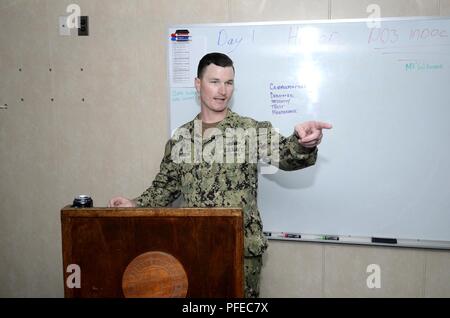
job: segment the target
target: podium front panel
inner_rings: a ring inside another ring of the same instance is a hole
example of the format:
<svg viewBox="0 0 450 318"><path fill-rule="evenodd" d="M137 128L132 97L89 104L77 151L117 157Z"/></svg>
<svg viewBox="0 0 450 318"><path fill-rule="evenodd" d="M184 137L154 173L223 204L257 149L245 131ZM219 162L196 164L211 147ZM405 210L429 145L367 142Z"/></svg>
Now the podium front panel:
<svg viewBox="0 0 450 318"><path fill-rule="evenodd" d="M243 232L242 211L238 209L204 209L188 208L182 209L160 208L97 208L81 209L66 207L61 210L65 293L65 297L125 297L122 285L125 271L132 261L141 255L145 256L156 255L166 255L182 266L187 277L187 290L186 297L243 297ZM170 293L165 295L168 277L164 277L166 284L150 286L156 297L172 297ZM80 283L79 288L73 286L68 280L76 279L68 269L71 264L79 265ZM169 267L162 268L159 272L170 276ZM147 279L152 279L151 275L159 271L147 272ZM132 271L131 280L140 281ZM152 265L151 259L147 257L147 266ZM138 271L141 263L136 263Z"/></svg>

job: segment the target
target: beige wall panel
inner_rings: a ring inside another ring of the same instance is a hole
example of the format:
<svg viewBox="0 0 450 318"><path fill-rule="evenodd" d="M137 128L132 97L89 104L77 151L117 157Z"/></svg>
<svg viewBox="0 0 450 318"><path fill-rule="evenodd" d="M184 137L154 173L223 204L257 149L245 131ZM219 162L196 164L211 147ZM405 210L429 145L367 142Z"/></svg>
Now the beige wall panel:
<svg viewBox="0 0 450 318"><path fill-rule="evenodd" d="M46 20L42 18L42 14L46 13L45 1L33 0L19 0L17 1L9 1L6 5L2 2L0 6L0 13L2 18L0 24L4 28L0 37L1 41L7 41L1 43L2 51L6 49L6 56L2 56L2 62L6 63L12 58L14 59L22 56L25 51L30 51L33 46L38 52L48 50L48 41L46 40L47 30L47 24Z"/></svg>
<svg viewBox="0 0 450 318"><path fill-rule="evenodd" d="M0 3L0 10L7 9L9 9L11 7L16 6L22 2L24 2L27 0L2 0Z"/></svg>
<svg viewBox="0 0 450 318"><path fill-rule="evenodd" d="M4 123L2 117L6 116L6 112L13 107L17 107L21 102L20 97L23 91L20 83L20 79L23 75L17 70L16 63L12 65L4 65L0 66L0 74L8 74L8 76L0 76L0 123Z"/></svg>
<svg viewBox="0 0 450 318"><path fill-rule="evenodd" d="M330 244L325 247L325 253L324 257L325 267L325 274L324 297L422 297L425 271L425 254L422 250L382 247L347 246L339 245L334 246ZM371 264L376 264L380 266L381 288L369 288L367 285L367 279L373 272L367 273L367 267Z"/></svg>
<svg viewBox="0 0 450 318"><path fill-rule="evenodd" d="M231 22L238 22L261 21L294 20L321 19L328 19L328 0L309 1L307 0L230 0Z"/></svg>
<svg viewBox="0 0 450 318"><path fill-rule="evenodd" d="M388 0L379 0L375 1L371 0L331 0L331 19L354 18L364 18L369 17L371 13L366 13L366 8L371 4L378 4L380 7L380 11L381 17L412 16L430 16L439 15L439 0L398 0L394 1Z"/></svg>
<svg viewBox="0 0 450 318"><path fill-rule="evenodd" d="M41 1L33 0L35 1L17 1L1 7L1 13L0 26L2 30L0 34L0 51L1 55L0 62L0 67L2 74L0 81L1 86L0 91L0 101L3 105L9 102L9 106L17 105L25 95L32 96L43 93L38 85L47 78L49 58L48 59L49 45L48 40L41 35L47 35L47 24L46 20L41 18L46 14L45 2L43 6ZM35 87L28 85L35 82L39 84Z"/></svg>
<svg viewBox="0 0 450 318"><path fill-rule="evenodd" d="M228 0L174 0L170 1L154 0L137 0L138 2L139 15L150 22L166 27L171 24L212 23L229 22L228 5Z"/></svg>
<svg viewBox="0 0 450 318"><path fill-rule="evenodd" d="M269 248L263 259L264 263L261 276L261 297L321 297L322 291L322 279L323 265L322 261L323 249L323 245L298 242L284 242L270 240Z"/></svg>
<svg viewBox="0 0 450 318"><path fill-rule="evenodd" d="M57 266L60 255L60 247L54 243L59 233L58 218L53 201L53 194L46 189L56 182L56 162L54 158L56 151L56 136L54 114L49 98L52 88L49 67L49 45L47 37L48 29L46 17L46 6L44 1L18 1L0 11L7 22L1 41L7 48L8 68L6 78L12 78L15 88L5 92L13 102L7 114L3 112L0 149L2 156L1 178L2 226L1 251L7 261L1 264L1 281L0 294L13 296L54 295L60 280L55 274L56 269L61 273L60 266ZM22 72L16 71L20 67ZM10 89L7 83L6 89Z"/></svg>
<svg viewBox="0 0 450 318"><path fill-rule="evenodd" d="M140 131L134 124L133 108L137 99L134 90L124 88L123 78L108 77L102 81L89 82L102 94L91 95L85 87L74 84L70 90L77 96L70 99L75 99L79 96L85 96L85 101L65 102L63 98L58 103L59 108L58 115L57 128L61 133L58 137L59 151L58 160L61 164L59 176L61 199L65 202L72 199L74 194L89 193L93 198L96 206L105 206L109 198L118 191L126 196L133 182L132 176L139 172L139 161L132 158L140 158L141 150L136 142L136 136ZM58 88L59 92L63 91Z"/></svg>
<svg viewBox="0 0 450 318"><path fill-rule="evenodd" d="M440 15L443 16L450 16L450 0L440 0Z"/></svg>
<svg viewBox="0 0 450 318"><path fill-rule="evenodd" d="M425 293L425 297L450 297L450 252L446 251L427 251L426 256L426 270Z"/></svg>
<svg viewBox="0 0 450 318"><path fill-rule="evenodd" d="M3 74L0 77L0 107L6 105L10 107L17 104L17 97L21 91L20 83L21 73L19 73L19 66L22 62L21 54L22 52L17 49L18 44L21 40L10 35L14 33L14 21L16 20L23 5L21 5L17 2L8 1L8 2L0 2L0 27L2 31L0 34L0 74ZM0 123L3 123L4 117L6 117L6 110L0 109ZM0 129L4 126L1 124Z"/></svg>
<svg viewBox="0 0 450 318"><path fill-rule="evenodd" d="M61 132L60 137L61 150L59 159L64 165L60 174L62 194L68 199L77 193L87 193L92 195L96 206L104 206L109 198L118 193L128 196L133 183L131 176L137 175L141 168L140 161L132 158L141 158L141 149L136 141L140 130L136 123L140 115L136 110L139 93L137 86L139 67L136 57L138 41L136 19L136 1L120 2L95 1L95 2L79 2L83 15L89 15L90 35L86 37L74 37L72 43L64 37L55 36L53 43L53 58L55 66L55 84L59 106L58 117L58 128ZM68 179L73 180L69 183L64 182Z"/></svg>
<svg viewBox="0 0 450 318"><path fill-rule="evenodd" d="M45 295L51 283L47 281L41 281L42 276L50 272L53 262L50 255L56 256L60 254L60 249L55 243L55 233L59 233L59 229L53 226L59 222L53 201L53 194L50 189L56 180L56 162L53 156L56 151L56 133L49 103L44 97L38 95L29 97L26 93L24 101L8 109L2 120L2 126L0 140L1 166L0 170L1 230L1 242L7 244L0 249L9 262L0 264L1 281L5 283L0 286L0 291L4 288L11 288L15 295L19 296L24 292L31 295L38 290L31 288L31 284L42 284L41 292ZM35 85L45 91L49 90L49 80ZM58 250L57 255L51 252ZM8 264L14 264L10 268Z"/></svg>

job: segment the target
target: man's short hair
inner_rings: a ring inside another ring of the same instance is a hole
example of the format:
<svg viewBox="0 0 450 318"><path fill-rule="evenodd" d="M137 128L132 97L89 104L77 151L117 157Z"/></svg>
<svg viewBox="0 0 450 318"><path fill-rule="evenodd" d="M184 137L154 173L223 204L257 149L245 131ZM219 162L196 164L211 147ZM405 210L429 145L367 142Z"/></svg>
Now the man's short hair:
<svg viewBox="0 0 450 318"><path fill-rule="evenodd" d="M211 64L214 64L218 66L225 67L232 67L234 72L234 70L233 61L226 55L222 53L214 52L215 53L210 53L205 55L199 62L198 68L197 71L197 78L201 78L203 74L206 67Z"/></svg>

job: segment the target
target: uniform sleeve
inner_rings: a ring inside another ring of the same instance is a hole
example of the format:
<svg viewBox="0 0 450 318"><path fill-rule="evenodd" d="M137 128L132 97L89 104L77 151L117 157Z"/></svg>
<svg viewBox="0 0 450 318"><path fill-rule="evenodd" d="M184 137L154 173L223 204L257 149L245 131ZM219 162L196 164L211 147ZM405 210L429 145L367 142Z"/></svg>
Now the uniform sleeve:
<svg viewBox="0 0 450 318"><path fill-rule="evenodd" d="M164 156L160 165L160 170L153 181L151 186L138 197L132 200L136 203L136 207L163 207L168 205L175 200L180 194L180 177L177 164L171 159L171 153L173 140L170 140L166 143Z"/></svg>
<svg viewBox="0 0 450 318"><path fill-rule="evenodd" d="M258 122L258 146L259 154L258 158L272 165L276 166L282 170L288 171L297 170L311 166L315 164L318 150L317 147L309 148L304 147L298 142L298 138L293 134L286 138L275 130L270 122ZM274 147L278 143L279 154L273 151ZM261 136L261 134L267 133L267 137ZM266 138L267 142L263 142Z"/></svg>

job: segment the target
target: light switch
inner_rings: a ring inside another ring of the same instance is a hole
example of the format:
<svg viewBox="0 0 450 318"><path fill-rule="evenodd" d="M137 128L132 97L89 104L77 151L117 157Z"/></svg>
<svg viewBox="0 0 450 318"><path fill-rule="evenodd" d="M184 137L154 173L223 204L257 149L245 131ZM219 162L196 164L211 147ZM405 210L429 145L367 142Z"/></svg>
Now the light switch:
<svg viewBox="0 0 450 318"><path fill-rule="evenodd" d="M67 25L67 16L60 16L59 19L59 35L64 36L69 36L71 35L69 27Z"/></svg>

